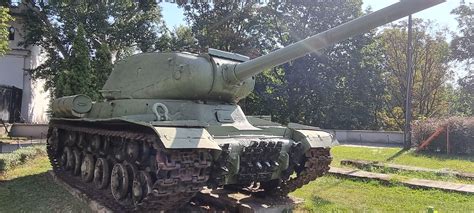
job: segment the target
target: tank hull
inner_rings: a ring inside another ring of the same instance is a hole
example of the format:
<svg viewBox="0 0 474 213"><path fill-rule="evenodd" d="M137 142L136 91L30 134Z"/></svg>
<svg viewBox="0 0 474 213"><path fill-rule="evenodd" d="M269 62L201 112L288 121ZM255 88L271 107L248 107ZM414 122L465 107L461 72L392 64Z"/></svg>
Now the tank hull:
<svg viewBox="0 0 474 213"><path fill-rule="evenodd" d="M338 143L322 131L310 130L326 137L326 141L321 140L320 146L313 147L303 135L298 132L308 130L296 130L256 118L246 119L237 128L233 125L205 125L199 122L175 122L140 120L131 120L126 116L99 119L85 116L84 118L55 118L51 120L48 138L48 154L55 172L65 179L76 179L81 182L76 184L96 195L98 199L127 211L160 209L164 210L176 208L189 200L204 187L212 188L228 186L242 188L252 188L285 195L324 174L328 171L331 160L329 149ZM240 108L234 105L226 106L210 105L219 109L234 109L233 113L240 112ZM296 172L296 178L290 176ZM159 100L161 104L167 101Z"/></svg>

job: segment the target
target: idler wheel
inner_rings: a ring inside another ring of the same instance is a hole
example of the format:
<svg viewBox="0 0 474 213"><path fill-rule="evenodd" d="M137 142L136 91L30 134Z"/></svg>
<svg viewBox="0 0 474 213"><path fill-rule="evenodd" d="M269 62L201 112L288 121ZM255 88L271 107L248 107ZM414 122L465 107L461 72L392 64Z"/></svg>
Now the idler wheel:
<svg viewBox="0 0 474 213"><path fill-rule="evenodd" d="M132 197L134 204L137 204L141 202L145 196L152 192L153 181L152 181L151 177L148 172L144 171L140 171L136 177L134 179L132 187Z"/></svg>
<svg viewBox="0 0 474 213"><path fill-rule="evenodd" d="M81 169L81 177L84 182L91 182L94 176L94 172L95 166L94 159L93 155L89 154L86 154L82 162Z"/></svg>
<svg viewBox="0 0 474 213"><path fill-rule="evenodd" d="M80 175L81 171L81 166L82 162L81 153L79 150L75 149L73 151L73 162L74 162L72 166L72 171L73 175Z"/></svg>
<svg viewBox="0 0 474 213"><path fill-rule="evenodd" d="M114 198L119 201L125 198L126 197L129 190L129 186L130 178L129 174L124 164L120 163L116 163L113 168L112 170L111 177L111 191Z"/></svg>
<svg viewBox="0 0 474 213"><path fill-rule="evenodd" d="M95 186L99 189L103 189L107 187L110 179L110 169L109 164L106 159L102 158L98 158L95 164L94 172L94 176L93 181Z"/></svg>

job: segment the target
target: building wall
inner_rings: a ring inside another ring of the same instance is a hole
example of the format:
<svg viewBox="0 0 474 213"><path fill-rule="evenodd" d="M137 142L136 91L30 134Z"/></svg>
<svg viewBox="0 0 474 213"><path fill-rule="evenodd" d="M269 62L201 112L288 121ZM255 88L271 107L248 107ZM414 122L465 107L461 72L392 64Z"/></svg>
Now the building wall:
<svg viewBox="0 0 474 213"><path fill-rule="evenodd" d="M0 57L0 84L16 87L22 89L22 97L21 116L23 121L27 123L46 123L49 121L47 112L49 108L50 96L49 91L44 91L45 81L40 79L32 79L28 71L37 67L43 63L46 59L46 57L42 52L40 47L36 46L29 46L27 47L19 46L19 44L23 39L25 33L22 27L21 17L14 15L15 20L9 24L15 28L15 39L9 42L10 51L5 55ZM21 8L11 8L13 13Z"/></svg>
<svg viewBox="0 0 474 213"><path fill-rule="evenodd" d="M362 130L326 130L334 135L339 142L344 143L352 143L375 144L398 145L403 145L404 141L403 132L393 131L384 131Z"/></svg>
<svg viewBox="0 0 474 213"><path fill-rule="evenodd" d="M25 57L21 55L6 55L2 57L0 57L0 84L3 85L14 86L18 88L23 89L23 85L24 73L23 69L24 67L24 61Z"/></svg>
<svg viewBox="0 0 474 213"><path fill-rule="evenodd" d="M30 74L27 71L24 76L24 80L22 108L21 112L23 117L27 123L48 123L49 120L47 111L48 113L50 99L50 95L49 91L44 91L45 80L41 79L32 79ZM41 54L41 48L37 46L33 46L29 48L30 52L29 56L25 58L25 67L29 67L30 70L37 67L43 63L46 57L44 54Z"/></svg>

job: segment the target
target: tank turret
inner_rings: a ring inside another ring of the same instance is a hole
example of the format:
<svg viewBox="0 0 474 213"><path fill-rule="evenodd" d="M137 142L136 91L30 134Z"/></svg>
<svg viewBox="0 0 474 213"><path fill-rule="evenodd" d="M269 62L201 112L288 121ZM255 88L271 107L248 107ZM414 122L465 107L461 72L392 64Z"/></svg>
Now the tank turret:
<svg viewBox="0 0 474 213"><path fill-rule="evenodd" d="M235 102L247 96L253 89L255 82L254 76L268 68L273 67L329 46L344 39L366 32L376 27L442 2L441 0L405 0L262 56L252 59L242 55L211 49L206 54L176 53L146 53L134 55L118 62L103 88L102 93L106 100L95 102L83 94L56 99L52 105L54 116L50 121L47 144L48 155L54 171L59 178L78 187L85 195L99 199L114 211L125 212L137 210L142 212L174 209L186 203L203 188L231 187L239 189L251 188L281 195L285 195L327 173L331 162L330 149L338 143L334 136L318 128L299 124L282 125L259 117L247 116Z"/></svg>
<svg viewBox="0 0 474 213"><path fill-rule="evenodd" d="M231 102L235 102L247 96L253 89L255 82L253 76L268 68L277 66L334 44L350 37L358 35L380 26L442 2L442 0L404 0L390 6L358 18L270 53L251 60L247 57L232 53L210 49L209 53L199 55L187 53L145 53L132 56L117 63L114 70L104 87L102 93L105 98L110 99L151 98L199 100L221 100Z"/></svg>

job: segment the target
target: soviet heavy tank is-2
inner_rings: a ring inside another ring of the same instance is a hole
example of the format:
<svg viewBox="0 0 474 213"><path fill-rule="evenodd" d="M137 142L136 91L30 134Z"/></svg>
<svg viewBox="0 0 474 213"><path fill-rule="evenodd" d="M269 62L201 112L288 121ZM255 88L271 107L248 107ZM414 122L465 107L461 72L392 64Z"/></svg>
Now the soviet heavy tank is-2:
<svg viewBox="0 0 474 213"><path fill-rule="evenodd" d="M330 134L313 127L294 124L284 126L261 119L245 116L236 102L245 97L252 91L255 83L254 76L265 69L276 66L331 45L349 37L366 32L374 28L443 2L440 0L406 0L361 17L278 50L252 60L245 56L211 49L208 54L170 53L146 53L134 55L116 63L114 68L101 92L105 100L93 103L87 96L81 95L60 98L54 101L48 137L48 154L55 173L61 178L97 199L126 211L139 209L146 210L156 209L165 210L183 205L204 187L234 186L243 187L251 185L258 186L263 190L286 194L325 174L331 161L330 150L338 142Z"/></svg>

